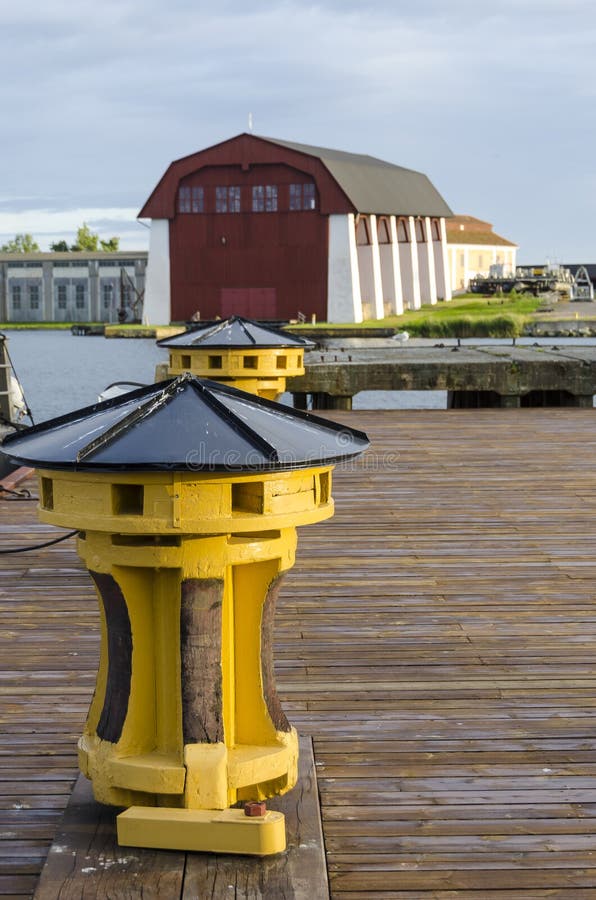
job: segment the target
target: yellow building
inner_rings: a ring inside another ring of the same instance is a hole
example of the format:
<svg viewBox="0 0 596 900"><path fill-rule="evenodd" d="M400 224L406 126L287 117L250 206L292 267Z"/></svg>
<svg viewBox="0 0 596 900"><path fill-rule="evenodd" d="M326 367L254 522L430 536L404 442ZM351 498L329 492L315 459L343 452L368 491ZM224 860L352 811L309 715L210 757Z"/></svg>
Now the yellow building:
<svg viewBox="0 0 596 900"><path fill-rule="evenodd" d="M494 233L491 224L471 216L458 215L446 220L446 231L450 277L450 284L452 292L466 290L471 279L479 275L486 276L490 275L507 276L515 271L518 245Z"/></svg>

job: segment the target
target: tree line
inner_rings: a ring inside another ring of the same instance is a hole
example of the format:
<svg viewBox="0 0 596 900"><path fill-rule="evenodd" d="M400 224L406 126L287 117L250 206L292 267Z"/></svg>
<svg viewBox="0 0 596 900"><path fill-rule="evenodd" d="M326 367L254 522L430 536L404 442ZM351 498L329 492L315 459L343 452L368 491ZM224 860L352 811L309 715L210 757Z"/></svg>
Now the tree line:
<svg viewBox="0 0 596 900"><path fill-rule="evenodd" d="M75 241L70 246L66 240L54 241L50 246L50 250L54 252L116 252L119 248L119 237L112 237L106 240L102 240L97 233L92 232L87 224L83 223L78 229ZM38 244L30 233L18 234L11 240L0 246L0 252L19 253L41 252Z"/></svg>

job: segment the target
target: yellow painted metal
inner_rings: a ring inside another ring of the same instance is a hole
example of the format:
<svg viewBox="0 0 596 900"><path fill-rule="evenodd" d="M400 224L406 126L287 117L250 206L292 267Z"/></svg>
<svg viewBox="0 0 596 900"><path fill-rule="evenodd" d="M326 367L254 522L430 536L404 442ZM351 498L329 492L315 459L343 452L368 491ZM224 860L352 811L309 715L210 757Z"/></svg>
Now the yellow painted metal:
<svg viewBox="0 0 596 900"><path fill-rule="evenodd" d="M238 801L263 799L290 790L297 778L298 737L278 709L273 683L268 632L278 580L295 563L296 527L332 516L331 465L303 470L248 474L192 472L78 472L50 470L40 471L40 516L45 522L79 528L78 551L97 582L102 617L100 661L96 689L78 751L81 770L91 778L96 799L112 805L146 807L152 815L125 814L125 841L136 845L208 850L221 845L222 852L267 853L281 850L277 823L273 839L262 821L238 816L214 818L214 810L226 810ZM201 625L184 646L193 659L211 658L217 686L205 700L206 714L220 721L219 732L204 739L185 737L185 705L188 701L181 624L184 601ZM122 638L122 620L130 629L131 654L125 713L116 737L106 738L103 722L113 700L114 676L110 656ZM116 628L104 611L106 585L125 609ZM217 635L204 627L212 614L220 615ZM199 585L198 593L183 601L188 585Z"/></svg>
<svg viewBox="0 0 596 900"><path fill-rule="evenodd" d="M114 787L122 787L134 790L158 794L170 794L179 795L183 793L186 779L186 768L179 763L176 754L166 754L150 753L137 757L133 756L113 759L110 765L110 773Z"/></svg>
<svg viewBox="0 0 596 900"><path fill-rule="evenodd" d="M284 815L270 810L262 817L248 817L240 809L227 809L216 813L197 810L132 807L117 817L118 840L121 845L129 846L254 855L263 856L283 852L286 848Z"/></svg>
<svg viewBox="0 0 596 900"><path fill-rule="evenodd" d="M233 476L229 473L192 472L192 454L188 458L189 471L180 473L156 472L99 473L95 472L41 471L40 516L48 523L102 533L152 535L190 535L253 532L299 526L322 520L333 516L333 501L331 495L331 466L294 471ZM165 549L157 547L156 566Z"/></svg>
<svg viewBox="0 0 596 900"><path fill-rule="evenodd" d="M166 374L161 366L156 369L156 381L190 372L200 378L206 378L227 383L234 387L270 400L277 400L285 390L287 378L304 374L304 347L264 348L226 348L182 347L169 349L169 360Z"/></svg>

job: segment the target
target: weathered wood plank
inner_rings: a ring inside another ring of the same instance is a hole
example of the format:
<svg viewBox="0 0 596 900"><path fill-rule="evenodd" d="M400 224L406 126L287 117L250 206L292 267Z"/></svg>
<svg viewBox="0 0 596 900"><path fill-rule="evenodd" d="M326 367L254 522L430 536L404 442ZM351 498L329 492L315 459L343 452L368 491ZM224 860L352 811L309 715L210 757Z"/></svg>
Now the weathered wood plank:
<svg viewBox="0 0 596 900"><path fill-rule="evenodd" d="M314 736L333 897L499 898L596 896L593 879L596 855L596 656L596 468L588 463L596 451L596 421L593 410L474 411L352 412L349 423L368 432L373 442L367 456L334 472L335 519L300 531L297 563L280 590L275 618L274 657L278 696L290 723ZM41 838L67 800L76 772L75 748L94 685L100 621L94 591L70 540L45 550L0 557L0 815L1 831L16 835L3 841L0 874L31 877L52 840ZM38 543L56 532L36 520L35 503L0 501L0 540L4 547ZM209 884L224 884L229 871L222 866L211 871Z"/></svg>
<svg viewBox="0 0 596 900"><path fill-rule="evenodd" d="M36 900L74 900L82 897L89 898L125 897L174 898L181 896L185 858L183 853L119 847L116 842L115 809L94 802L90 782L81 775L78 779L50 850L35 893Z"/></svg>
<svg viewBox="0 0 596 900"><path fill-rule="evenodd" d="M112 896L170 898L229 897L232 883L235 897L256 900L260 898L299 898L323 900L328 894L327 876L319 807L316 775L311 739L300 738L299 782L295 789L283 797L270 801L269 806L285 813L288 846L285 853L264 859L125 848L117 846L115 820L118 810L96 803L93 798L90 784L83 776L79 777L47 858L35 896L37 900L72 899L81 897L102 899Z"/></svg>
<svg viewBox="0 0 596 900"><path fill-rule="evenodd" d="M309 738L300 737L299 778L298 786L286 795L268 801L268 807L283 812L286 818L287 849L284 854L264 859L243 859L241 863L230 857L202 854L188 854L184 882L183 900L194 900L198 897L222 898L232 896L239 900L324 900L329 894L312 743Z"/></svg>

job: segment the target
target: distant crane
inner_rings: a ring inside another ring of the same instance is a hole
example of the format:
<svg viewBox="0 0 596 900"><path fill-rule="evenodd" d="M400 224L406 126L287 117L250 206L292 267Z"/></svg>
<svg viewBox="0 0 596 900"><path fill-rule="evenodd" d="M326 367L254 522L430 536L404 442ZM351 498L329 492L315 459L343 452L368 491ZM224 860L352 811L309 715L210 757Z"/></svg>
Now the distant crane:
<svg viewBox="0 0 596 900"><path fill-rule="evenodd" d="M139 291L131 277L124 267L120 268L120 307L118 311L118 316L121 321L126 321L127 315L127 305L132 314L133 320L141 322L144 297L144 289ZM133 299L127 304L126 302L132 291Z"/></svg>
<svg viewBox="0 0 596 900"><path fill-rule="evenodd" d="M571 301L594 301L594 290L592 282L588 274L586 267L581 265L576 272L571 290Z"/></svg>

